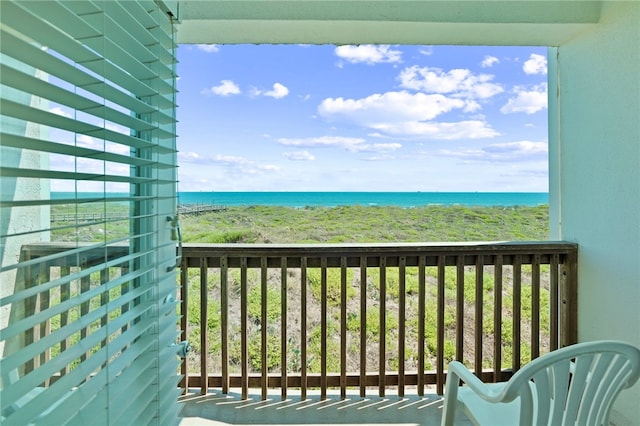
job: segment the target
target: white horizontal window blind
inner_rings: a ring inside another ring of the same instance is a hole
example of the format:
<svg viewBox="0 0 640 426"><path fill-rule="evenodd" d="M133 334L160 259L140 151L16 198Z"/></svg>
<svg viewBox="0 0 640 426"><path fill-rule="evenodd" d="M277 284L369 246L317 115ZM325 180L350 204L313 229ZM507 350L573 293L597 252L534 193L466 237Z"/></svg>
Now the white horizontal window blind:
<svg viewBox="0 0 640 426"><path fill-rule="evenodd" d="M0 419L1 424L169 424L177 422L177 357L171 345L176 338L175 278L176 242L171 239L171 219L175 214L176 159L175 148L175 37L172 19L161 2L150 0L120 2L97 0L89 1L0 1L0 282L0 348L1 358Z"/></svg>

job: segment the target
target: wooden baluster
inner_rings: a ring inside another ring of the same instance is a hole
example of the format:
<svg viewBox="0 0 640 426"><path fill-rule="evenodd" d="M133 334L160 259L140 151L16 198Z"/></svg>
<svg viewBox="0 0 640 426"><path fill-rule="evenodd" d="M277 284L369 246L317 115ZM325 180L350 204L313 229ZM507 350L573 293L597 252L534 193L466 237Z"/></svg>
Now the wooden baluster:
<svg viewBox="0 0 640 426"><path fill-rule="evenodd" d="M91 275L86 275L80 278L80 290L81 294L86 292L90 290L91 284ZM80 307L80 313L81 317L88 315L90 307L90 300L82 303ZM80 329L80 339L82 340L86 338L88 334L89 330L89 326ZM85 257L81 262L81 269L87 269L87 260ZM89 353L85 352L80 358L80 361L83 362L87 359Z"/></svg>
<svg viewBox="0 0 640 426"><path fill-rule="evenodd" d="M550 296L550 352L559 348L559 312L560 308L559 303L560 300L559 295L559 254L553 254L551 258L550 269L550 289L549 287Z"/></svg>
<svg viewBox="0 0 640 426"><path fill-rule="evenodd" d="M241 304L240 308L241 322L241 396L244 401L248 398L248 324L247 313L248 309L247 304L248 299L247 266L247 257L242 257L240 261L241 269L241 286L240 290Z"/></svg>
<svg viewBox="0 0 640 426"><path fill-rule="evenodd" d="M121 297L128 293L131 289L131 281L128 281L120 286L120 295ZM128 311L132 305L132 302L136 303L135 298L134 300L126 303L121 306L120 311L120 315L124 315ZM128 273L128 268L122 267L121 270L121 275L124 275ZM128 329L128 324L125 324L121 329L121 333L125 333Z"/></svg>
<svg viewBox="0 0 640 426"><path fill-rule="evenodd" d="M221 301L221 311L220 315L221 319L221 363L222 385L222 394L228 394L229 390L229 353L228 330L229 325L228 318L228 312L229 308L228 304L229 300L228 289L228 258L224 256L220 258L220 271Z"/></svg>
<svg viewBox="0 0 640 426"><path fill-rule="evenodd" d="M320 379L321 385L321 400L325 400L327 396L327 319L327 258L322 256L321 261L321 337L321 375Z"/></svg>
<svg viewBox="0 0 640 426"><path fill-rule="evenodd" d="M521 285L522 271L520 255L514 256L513 273L513 308L512 317L513 325L512 348L513 354L512 367L513 373L520 369L521 363Z"/></svg>
<svg viewBox="0 0 640 426"><path fill-rule="evenodd" d="M418 396L424 396L425 379L425 332L426 310L426 275L425 271L426 265L426 261L425 256L420 255L418 262L418 343L418 366L417 389Z"/></svg>
<svg viewBox="0 0 640 426"><path fill-rule="evenodd" d="M367 258L363 256L360 259L360 396L365 398L366 394L367 355Z"/></svg>
<svg viewBox="0 0 640 426"><path fill-rule="evenodd" d="M531 302L531 314L532 318L531 331L531 358L534 359L540 356L540 264L541 258L540 254L535 254L533 258L532 268L531 295L532 293Z"/></svg>
<svg viewBox="0 0 640 426"><path fill-rule="evenodd" d="M107 345L108 337L108 331L107 327L108 321L108 311L106 314L101 317L100 322L100 330L105 334L105 338L101 342L101 348ZM100 294L100 306L105 308L105 312L110 300L110 295L108 290L104 289ZM109 281L109 268L105 268L100 271L100 281L102 287ZM106 362L101 365L106 366Z"/></svg>
<svg viewBox="0 0 640 426"><path fill-rule="evenodd" d="M201 341L200 364L200 373L201 379L200 386L202 395L206 394L208 390L208 356L209 352L208 337L208 293L207 289L208 269L208 260L205 256L200 259L200 333Z"/></svg>
<svg viewBox="0 0 640 426"><path fill-rule="evenodd" d="M484 262L483 255L478 255L476 258L476 263L475 267L476 271L475 294L475 328L474 332L475 336L474 359L475 359L474 366L475 373L478 378L482 378L483 346L483 300L484 290L483 286L484 274Z"/></svg>
<svg viewBox="0 0 640 426"><path fill-rule="evenodd" d="M50 300L51 290L46 290L39 293L39 311L42 312L46 310L50 307ZM40 282L48 283L51 279L50 268L50 264L44 262L39 264L41 277ZM48 317L44 322L40 324L40 336L45 337L51 333L51 322ZM50 347L40 354L40 365L44 364L50 360L51 356L51 349ZM50 384L50 380L48 377L42 385L47 388Z"/></svg>
<svg viewBox="0 0 640 426"><path fill-rule="evenodd" d="M502 361L502 299L503 277L503 256L498 254L495 258L494 271L494 329L493 366L494 373L493 380L495 382L501 381Z"/></svg>
<svg viewBox="0 0 640 426"><path fill-rule="evenodd" d="M405 328L406 310L406 256L400 256L399 261L399 296L398 319L398 397L404 397L405 389L405 340L406 332Z"/></svg>
<svg viewBox="0 0 640 426"><path fill-rule="evenodd" d="M60 304L70 299L70 283L66 282L60 286ZM69 316L69 311L65 309L60 315L60 329L68 324ZM60 342L60 356L67 350L70 341L68 337L67 337ZM61 276L66 276L70 275L70 267L65 266L61 268ZM60 374L63 376L69 372L69 365L67 364L64 368L60 370Z"/></svg>
<svg viewBox="0 0 640 426"><path fill-rule="evenodd" d="M445 273L445 257L441 255L438 258L437 287L437 331L436 364L436 390L438 395L442 395L444 391L445 378L444 373L444 348L445 342L444 338L445 334Z"/></svg>
<svg viewBox="0 0 640 426"><path fill-rule="evenodd" d="M301 302L300 325L301 323L300 332L300 358L301 380L300 387L301 385L301 399L305 400L307 396L307 257L302 257L300 261L301 277L300 283L301 287L301 297L300 302Z"/></svg>
<svg viewBox="0 0 640 426"><path fill-rule="evenodd" d="M341 269L341 287L340 307L341 311L340 336L340 390L342 399L346 399L346 386L347 378L346 380L347 358L347 257L341 257L340 267Z"/></svg>
<svg viewBox="0 0 640 426"><path fill-rule="evenodd" d="M267 353L268 335L267 312L267 280L268 276L267 261L267 257L261 257L260 261L261 267L261 345L261 391L262 389L261 397L263 401L267 399L268 362Z"/></svg>
<svg viewBox="0 0 640 426"><path fill-rule="evenodd" d="M578 334L577 314L578 310L577 285L577 250L565 255L561 268L560 293L562 302L561 307L560 320L561 324L560 329L560 346L562 347L577 343Z"/></svg>
<svg viewBox="0 0 640 426"><path fill-rule="evenodd" d="M461 254L457 256L456 269L456 332L456 360L462 362L464 357L464 288L465 284L464 275L464 255Z"/></svg>
<svg viewBox="0 0 640 426"><path fill-rule="evenodd" d="M188 309L188 267L187 260L183 258L181 265L180 276L180 310L181 316L180 320L181 328L181 341L187 341L189 336L188 331L189 318L188 317L189 310ZM181 375L183 375L183 380L181 386L184 386L183 394L187 394L189 387L189 380L188 361L186 357L181 363Z"/></svg>
<svg viewBox="0 0 640 426"><path fill-rule="evenodd" d="M280 314L281 322L281 399L285 400L287 396L288 384L287 342L287 325L288 327L287 318L287 300L288 296L287 283L287 258L282 256L281 261L281 316Z"/></svg>
<svg viewBox="0 0 640 426"><path fill-rule="evenodd" d="M26 290L37 285L37 271L36 266L29 266L24 269L24 284ZM23 304L23 317L26 318L35 314L37 305L38 295L30 296L24 299ZM24 347L31 345L35 341L36 329L40 329L38 325L24 330L24 341L23 343ZM25 375L36 368L36 361L33 357L25 363L24 372ZM31 255L27 250L25 256L25 261L31 260Z"/></svg>
<svg viewBox="0 0 640 426"><path fill-rule="evenodd" d="M380 257L380 281L379 285L380 289L379 314L379 354L378 391L380 397L385 397L386 375L386 257Z"/></svg>

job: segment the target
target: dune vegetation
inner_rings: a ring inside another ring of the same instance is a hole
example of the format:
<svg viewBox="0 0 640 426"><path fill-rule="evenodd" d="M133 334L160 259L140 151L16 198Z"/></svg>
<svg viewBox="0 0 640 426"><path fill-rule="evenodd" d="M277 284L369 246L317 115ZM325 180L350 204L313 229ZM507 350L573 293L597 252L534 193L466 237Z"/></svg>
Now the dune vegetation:
<svg viewBox="0 0 640 426"><path fill-rule="evenodd" d="M508 207L429 206L410 208L366 206L296 208L265 206L248 206L181 218L184 243L340 243L478 241L515 241L546 240L548 233L548 206ZM280 270L270 271L267 296L268 338L268 369L274 373L280 370ZM307 278L308 300L307 366L310 372L319 372L320 327L318 318L313 316L319 312L319 270L309 269ZM251 371L260 372L260 316L261 309L259 270L250 270L248 275L249 363ZM299 312L300 272L291 269L288 282L288 371L294 373L300 370ZM211 269L208 276L208 302L209 363L213 371L220 371L220 276L218 270ZM190 270L188 275L189 297L189 340L195 349L189 356L189 372L199 371L200 347L200 279L197 270ZM349 269L347 278L351 285L347 294L350 311L347 318L348 340L348 370L357 368L359 357L359 333L361 327L358 310L359 272ZM229 270L230 320L230 370L238 374L240 367L239 280L239 270ZM339 291L340 270L328 271L328 333L338 332L340 319L338 306L332 297L333 291ZM503 324L503 365L507 368L511 357L511 287L505 282ZM491 267L486 267L483 286L487 295L483 323L485 345L489 345L493 338L492 298L493 274ZM455 330L455 311L456 277L455 268L446 268L445 321L447 329ZM416 368L417 360L417 316L408 312L407 341L405 365L408 370ZM397 319L390 313L386 323L387 370L397 369ZM368 354L377 354L379 328L379 312L374 308L367 311ZM425 331L427 347L425 366L433 369L436 343L435 317L428 314ZM531 303L530 270L523 266L522 312L523 324L531 319ZM398 304L397 268L389 268L387 275L387 308L392 312ZM407 310L417 310L417 268L407 268ZM378 270L372 269L368 274L368 306L378 306L379 288ZM435 311L436 270L427 268L427 311ZM465 303L473 310L475 274L471 269L465 272ZM545 276L548 269L542 269L541 307L548 306L549 296ZM530 352L527 341L527 329L523 328L522 358L525 362ZM455 352L453 340L445 341L445 359L452 360ZM338 357L331 357L328 361L329 371L339 371ZM339 341L328 339L329 350L333 353L339 350ZM544 337L548 332L548 319L543 318L540 326ZM473 342L471 322L466 328L471 334L464 341ZM371 359L369 368L376 369L377 359ZM484 363L490 368L492 362L488 357ZM507 281L510 274L508 267L504 274Z"/></svg>
<svg viewBox="0 0 640 426"><path fill-rule="evenodd" d="M411 208L367 206L315 207L300 208L265 206L232 207L225 210L196 216L186 216L181 219L184 242L227 243L309 243L406 242L543 240L548 238L548 207L543 205L532 207L478 207L456 206L428 206Z"/></svg>

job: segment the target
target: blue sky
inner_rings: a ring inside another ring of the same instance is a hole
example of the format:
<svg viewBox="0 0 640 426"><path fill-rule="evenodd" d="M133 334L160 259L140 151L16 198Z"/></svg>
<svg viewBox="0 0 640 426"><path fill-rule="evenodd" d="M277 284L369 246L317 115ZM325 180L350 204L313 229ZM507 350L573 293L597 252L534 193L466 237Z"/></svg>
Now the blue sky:
<svg viewBox="0 0 640 426"><path fill-rule="evenodd" d="M543 192L548 191L547 108L547 68L545 47L392 46L384 45L340 46L326 45L180 45L178 52L178 133L179 191L502 191Z"/></svg>

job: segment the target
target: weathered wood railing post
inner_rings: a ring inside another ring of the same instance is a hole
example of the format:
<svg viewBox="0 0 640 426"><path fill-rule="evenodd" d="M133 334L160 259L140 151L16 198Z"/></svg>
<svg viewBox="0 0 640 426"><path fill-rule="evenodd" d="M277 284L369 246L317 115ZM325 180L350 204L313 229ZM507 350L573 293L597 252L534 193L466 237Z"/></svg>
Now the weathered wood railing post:
<svg viewBox="0 0 640 426"><path fill-rule="evenodd" d="M567 255L564 262L561 267L560 282L559 281L560 303L560 346L564 347L578 342L578 314L577 261L577 249Z"/></svg>

